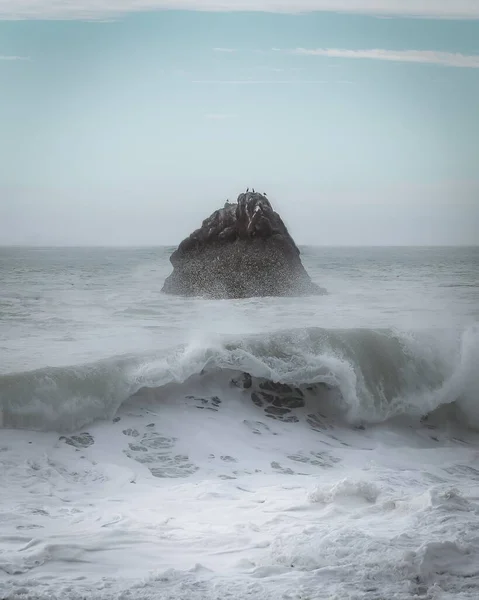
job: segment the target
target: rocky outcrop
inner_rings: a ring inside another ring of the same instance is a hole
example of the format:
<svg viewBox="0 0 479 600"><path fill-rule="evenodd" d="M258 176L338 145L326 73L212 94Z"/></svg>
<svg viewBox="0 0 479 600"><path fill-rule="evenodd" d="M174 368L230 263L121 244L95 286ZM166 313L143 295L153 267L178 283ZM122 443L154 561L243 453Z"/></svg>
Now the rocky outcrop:
<svg viewBox="0 0 479 600"><path fill-rule="evenodd" d="M239 194L236 204L227 202L223 208L215 211L212 215L203 221L202 226L181 242L170 258L174 270L166 279L163 288L165 293L187 296L204 296L212 298L240 298L260 296L293 296L325 293L309 277L301 262L299 250L278 213L274 211L266 195L253 192Z"/></svg>

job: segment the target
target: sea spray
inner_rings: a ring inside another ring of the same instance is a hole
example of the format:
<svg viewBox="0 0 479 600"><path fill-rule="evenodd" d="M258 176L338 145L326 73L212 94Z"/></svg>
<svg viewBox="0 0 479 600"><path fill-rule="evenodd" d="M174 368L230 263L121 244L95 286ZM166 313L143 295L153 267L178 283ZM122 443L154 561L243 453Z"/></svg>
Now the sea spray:
<svg viewBox="0 0 479 600"><path fill-rule="evenodd" d="M0 376L0 402L4 427L46 430L74 430L95 420L111 418L122 403L142 388L157 389L174 386L180 397L182 393L182 386L191 385L191 379L207 373L224 386L225 401L228 396L228 386L235 374L247 373L255 380L278 382L304 388L317 383L336 391L334 408L351 424L380 422L402 415L420 418L441 406L457 402L469 425L479 426L479 415L475 408L475 391L477 387L477 369L473 366L479 364L479 336L477 327L470 327L457 336L447 332L401 332L384 329L359 329L344 330L316 328L283 331L271 334L203 337L168 351L116 357L106 360L68 367L47 368Z"/></svg>

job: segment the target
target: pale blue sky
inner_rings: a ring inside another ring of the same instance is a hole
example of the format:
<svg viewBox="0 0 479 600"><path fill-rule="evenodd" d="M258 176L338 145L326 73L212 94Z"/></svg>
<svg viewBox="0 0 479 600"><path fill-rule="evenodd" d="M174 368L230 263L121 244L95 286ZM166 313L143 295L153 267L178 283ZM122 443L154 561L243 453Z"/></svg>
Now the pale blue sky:
<svg viewBox="0 0 479 600"><path fill-rule="evenodd" d="M46 0L44 15L19 14L22 20L0 20L0 243L73 244L175 244L200 224L203 217L248 186L267 191L300 244L479 244L479 19L380 17L375 14L337 14L325 11L302 14L168 11L117 14L109 4L108 20L79 20L77 14L55 15ZM0 17L7 14L0 4Z"/></svg>

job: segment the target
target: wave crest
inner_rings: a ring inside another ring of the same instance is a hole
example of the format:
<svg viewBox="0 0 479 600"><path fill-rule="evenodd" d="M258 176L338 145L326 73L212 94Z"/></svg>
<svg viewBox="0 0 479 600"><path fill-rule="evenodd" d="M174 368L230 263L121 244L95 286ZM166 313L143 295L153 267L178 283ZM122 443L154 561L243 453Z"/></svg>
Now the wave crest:
<svg viewBox="0 0 479 600"><path fill-rule="evenodd" d="M123 356L84 365L44 369L0 376L0 407L4 427L44 430L73 431L95 420L111 418L122 404L143 388L160 389L166 386L178 386L178 394L182 394L182 386L193 386L195 378L206 372L224 382L226 398L232 373L247 373L253 378L301 387L320 383L337 392L334 396L335 407L350 424L378 423L399 416L418 418L431 414L439 418L455 418L472 427L479 428L479 410L477 400L479 385L479 328L476 324L461 332L403 332L381 329L365 329L333 330L313 328L231 338L200 339L167 352L145 355ZM324 402L324 396L318 395L316 402Z"/></svg>

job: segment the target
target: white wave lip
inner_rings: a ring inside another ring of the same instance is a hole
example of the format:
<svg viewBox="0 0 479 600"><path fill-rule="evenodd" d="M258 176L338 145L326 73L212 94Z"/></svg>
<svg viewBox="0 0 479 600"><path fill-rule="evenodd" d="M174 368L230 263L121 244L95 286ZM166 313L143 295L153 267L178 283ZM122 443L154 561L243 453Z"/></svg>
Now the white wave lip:
<svg viewBox="0 0 479 600"><path fill-rule="evenodd" d="M126 400L141 389L159 390L176 385L181 396L181 386L194 386L194 380L206 373L226 389L235 375L245 372L256 378L305 388L313 384L322 384L331 391L328 404L326 396L316 398L317 408L332 406L351 424L377 423L399 416L424 417L439 408L452 408L455 416L471 427L479 427L479 411L477 404L479 349L479 332L477 326L472 326L461 332L430 332L402 333L389 330L330 330L315 328L239 337L218 337L212 341L204 340L177 348L172 352L118 357L84 365L43 369L0 376L0 405L4 427L70 431L75 430L98 419L110 419Z"/></svg>

